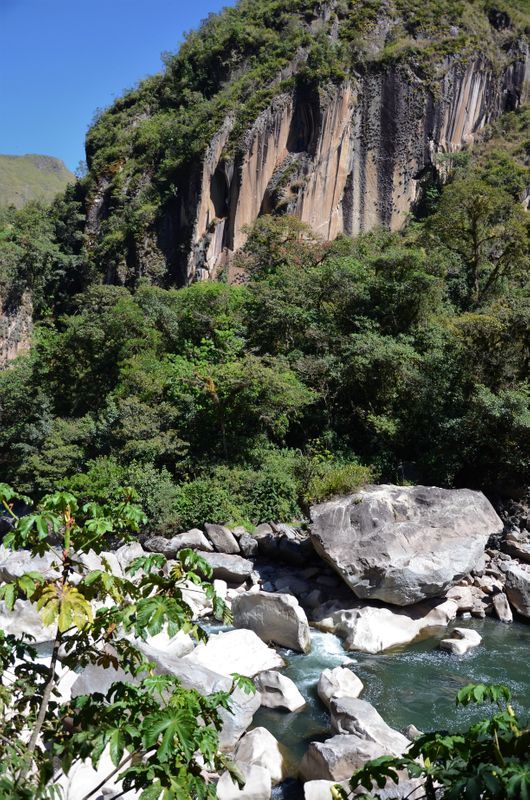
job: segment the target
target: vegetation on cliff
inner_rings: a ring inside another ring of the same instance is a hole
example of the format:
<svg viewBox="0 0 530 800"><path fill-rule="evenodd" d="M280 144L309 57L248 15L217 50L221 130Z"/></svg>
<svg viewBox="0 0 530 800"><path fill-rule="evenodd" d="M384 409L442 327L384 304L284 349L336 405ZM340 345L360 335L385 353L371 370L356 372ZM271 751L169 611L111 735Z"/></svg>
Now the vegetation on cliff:
<svg viewBox="0 0 530 800"><path fill-rule="evenodd" d="M516 493L530 482L528 219L520 200L528 181L527 110L504 117L470 162L468 155L454 157L449 184L430 188L422 214L400 233L376 232L329 243L317 240L303 224L289 217L261 217L237 263L242 283L200 283L181 290L167 290L142 283L134 293L123 287L99 284L84 261L76 227L79 207L73 191L47 213L31 205L5 223L0 244L0 261L14 271L16 286L31 286L41 315L32 351L1 374L0 474L33 494L68 486L89 500L125 483L137 488L153 528L169 531L210 520L259 522L273 518L295 518L306 511L308 504L351 489L371 477L479 487L491 493ZM510 146L498 148L500 137Z"/></svg>

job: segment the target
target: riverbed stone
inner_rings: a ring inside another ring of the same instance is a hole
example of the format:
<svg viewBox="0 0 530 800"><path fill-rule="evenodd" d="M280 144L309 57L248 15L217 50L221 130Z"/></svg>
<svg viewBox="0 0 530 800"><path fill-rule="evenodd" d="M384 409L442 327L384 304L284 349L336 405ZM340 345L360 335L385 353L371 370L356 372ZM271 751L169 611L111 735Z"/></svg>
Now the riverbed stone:
<svg viewBox="0 0 530 800"><path fill-rule="evenodd" d="M260 673L255 677L254 682L261 696L261 704L266 707L271 708L283 708L290 712L295 712L300 710L306 706L306 701L292 680L275 670L269 670Z"/></svg>
<svg viewBox="0 0 530 800"><path fill-rule="evenodd" d="M17 599L12 610L7 609L4 601L0 601L0 628L4 633L13 635L18 638L22 636L33 637L32 644L36 644L53 641L55 637L56 629L53 624L45 626L35 606L27 600Z"/></svg>
<svg viewBox="0 0 530 800"><path fill-rule="evenodd" d="M263 767L255 765L241 765L239 768L245 781L245 785L240 789L238 785L231 777L229 772L227 771L222 774L216 786L216 795L219 800L269 800L271 796L271 777L269 771Z"/></svg>
<svg viewBox="0 0 530 800"><path fill-rule="evenodd" d="M461 628L455 628L451 632L452 634L451 638L443 639L440 643L441 648L450 652L455 655L463 655L472 649L480 645L482 638L479 633L471 629Z"/></svg>
<svg viewBox="0 0 530 800"><path fill-rule="evenodd" d="M329 707L332 699L342 697L346 697L357 698L363 690L364 686L360 679L349 669L340 666L333 669L329 668L325 669L321 674L318 682L317 691L320 698L325 705Z"/></svg>
<svg viewBox="0 0 530 800"><path fill-rule="evenodd" d="M330 701L331 725L335 732L339 734L353 734L374 743L386 753L397 756L402 755L410 745L410 741L398 731L391 728L380 715L371 703L358 698L346 697L335 697Z"/></svg>
<svg viewBox="0 0 530 800"><path fill-rule="evenodd" d="M293 774L293 769L285 750L271 733L263 727L257 727L243 735L237 745L233 759L237 766L242 765L263 767L269 772L272 785L276 785Z"/></svg>
<svg viewBox="0 0 530 800"><path fill-rule="evenodd" d="M430 610L422 605L410 610L414 617L405 612L371 606L339 610L331 614L331 618L319 622L317 626L334 632L344 639L345 649L375 654L398 645L406 644L412 641L425 629L433 627L444 627L457 615L457 603L453 600L447 600Z"/></svg>
<svg viewBox="0 0 530 800"><path fill-rule="evenodd" d="M508 601L506 594L502 592L493 596L492 602L497 616L500 621L504 623L509 623L513 622L513 614Z"/></svg>
<svg viewBox="0 0 530 800"><path fill-rule="evenodd" d="M258 550L258 542L250 533L244 532L239 539L239 546L241 554L246 558L251 558L257 556Z"/></svg>
<svg viewBox="0 0 530 800"><path fill-rule="evenodd" d="M338 734L322 742L311 742L300 764L300 775L304 781L317 780L341 781L349 779L355 770L363 766L367 761L387 754L375 743L353 734L346 735Z"/></svg>
<svg viewBox="0 0 530 800"><path fill-rule="evenodd" d="M54 580L60 578L59 561L59 557L50 552L47 552L41 556L34 556L29 551L23 550L18 550L14 551L7 548L3 545L0 545L0 583L6 582L10 582L29 572L37 572L43 576L46 580Z"/></svg>
<svg viewBox="0 0 530 800"><path fill-rule="evenodd" d="M311 645L310 631L306 615L295 597L290 594L259 592L247 592L234 599L232 606L234 625L239 628L246 628L255 632L263 641L276 643L281 646L305 653L309 652Z"/></svg>
<svg viewBox="0 0 530 800"><path fill-rule="evenodd" d="M237 629L210 636L208 641L197 646L194 651L182 659L190 664L198 664L220 674L228 676L235 673L251 677L265 670L281 668L286 665L280 655L273 649L267 646L252 630L244 629Z"/></svg>
<svg viewBox="0 0 530 800"><path fill-rule="evenodd" d="M502 531L504 525L483 493L466 489L448 490L436 487L383 485L368 487L352 495L311 507L311 537L316 551L329 562L358 597L364 599L375 599L400 606L411 605L423 599L440 595L454 582L480 566L489 537Z"/></svg>
<svg viewBox="0 0 530 800"><path fill-rule="evenodd" d="M240 549L236 539L230 530L224 526L210 523L205 523L205 531L208 538L217 552L231 555L240 553Z"/></svg>
<svg viewBox="0 0 530 800"><path fill-rule="evenodd" d="M505 592L512 607L520 614L526 617L530 617L530 571L521 565L514 563L508 567L505 573L506 580L505 587Z"/></svg>
<svg viewBox="0 0 530 800"><path fill-rule="evenodd" d="M251 578L254 568L253 563L249 560L237 555L232 555L220 553L201 553L201 557L209 564L213 571L213 577L225 580L229 583L239 584Z"/></svg>

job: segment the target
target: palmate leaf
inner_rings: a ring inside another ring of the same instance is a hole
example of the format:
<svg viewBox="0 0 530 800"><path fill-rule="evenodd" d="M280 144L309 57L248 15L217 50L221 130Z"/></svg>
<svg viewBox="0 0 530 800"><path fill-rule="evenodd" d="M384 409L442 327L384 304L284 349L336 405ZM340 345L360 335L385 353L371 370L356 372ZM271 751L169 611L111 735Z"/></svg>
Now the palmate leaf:
<svg viewBox="0 0 530 800"><path fill-rule="evenodd" d="M57 622L59 632L63 633L72 627L82 630L93 621L93 611L90 604L76 588L71 586L61 587L55 584L50 584L44 588L37 602L37 609L45 626Z"/></svg>
<svg viewBox="0 0 530 800"><path fill-rule="evenodd" d="M196 748L195 734L198 723L194 715L186 708L173 709L171 708L146 717L143 725L144 730L142 738L144 748L149 749L157 745L157 754L159 761L166 762L174 752L176 747L180 749L185 759L190 761Z"/></svg>
<svg viewBox="0 0 530 800"><path fill-rule="evenodd" d="M153 636L161 632L164 626L167 625L168 636L173 636L188 621L189 615L185 607L174 598L161 596L154 596L139 601L137 605L137 612L134 627L137 635L144 637L147 633Z"/></svg>

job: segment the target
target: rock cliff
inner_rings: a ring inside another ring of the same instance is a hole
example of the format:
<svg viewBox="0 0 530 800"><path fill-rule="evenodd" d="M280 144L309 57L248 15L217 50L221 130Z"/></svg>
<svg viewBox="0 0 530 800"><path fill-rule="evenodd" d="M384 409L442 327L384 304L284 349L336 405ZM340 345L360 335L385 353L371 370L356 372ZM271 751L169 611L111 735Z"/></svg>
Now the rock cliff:
<svg viewBox="0 0 530 800"><path fill-rule="evenodd" d="M87 138L88 183L87 212L89 240L107 281L134 285L141 275L164 285L181 285L214 276L245 243L246 228L264 213L290 213L307 223L325 240L342 233L353 234L380 226L397 230L418 201L434 173L444 174L439 155L453 153L472 143L485 125L525 100L530 72L528 37L529 17L514 6L513 17L479 0L464 15L459 4L426 0L421 9L409 0L326 0L322 2L307 0L239 0L235 7L209 19L168 64L165 73L119 101L101 117Z"/></svg>
<svg viewBox="0 0 530 800"><path fill-rule="evenodd" d="M479 130L505 110L518 106L524 93L525 73L530 68L526 52L497 74L480 56L465 65L447 60L442 81L434 90L405 66L370 71L311 97L299 92L279 95L267 110L261 113L246 135L245 144L235 158L225 159L222 152L230 130L230 117L215 138L204 159L187 268L187 280L212 276L230 254L245 245L245 230L261 213L289 212L310 225L317 234L328 241L343 233L351 235L380 226L396 229L401 227L415 203L420 200L423 181L437 166L437 155L456 152L472 143Z"/></svg>

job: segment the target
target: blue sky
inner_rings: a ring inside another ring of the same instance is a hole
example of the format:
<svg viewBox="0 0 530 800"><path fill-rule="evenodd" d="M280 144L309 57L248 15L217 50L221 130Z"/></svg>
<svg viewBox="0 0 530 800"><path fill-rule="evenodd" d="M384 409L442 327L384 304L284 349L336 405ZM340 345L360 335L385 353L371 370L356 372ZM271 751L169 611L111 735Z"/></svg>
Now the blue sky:
<svg viewBox="0 0 530 800"><path fill-rule="evenodd" d="M84 157L84 137L96 108L105 106L140 79L161 69L160 53L177 50L184 33L194 27L211 12L233 4L232 0L67 0L0 0L0 154L41 153L60 157L72 171Z"/></svg>

